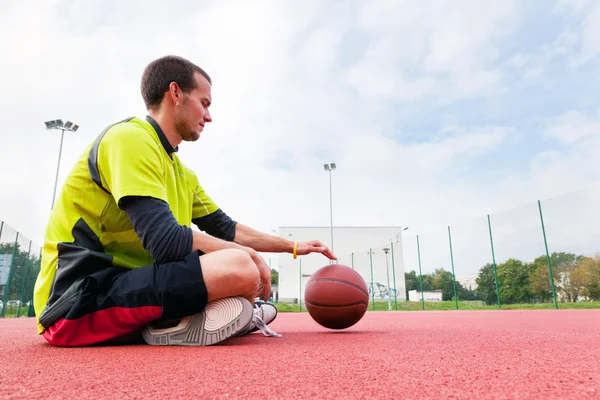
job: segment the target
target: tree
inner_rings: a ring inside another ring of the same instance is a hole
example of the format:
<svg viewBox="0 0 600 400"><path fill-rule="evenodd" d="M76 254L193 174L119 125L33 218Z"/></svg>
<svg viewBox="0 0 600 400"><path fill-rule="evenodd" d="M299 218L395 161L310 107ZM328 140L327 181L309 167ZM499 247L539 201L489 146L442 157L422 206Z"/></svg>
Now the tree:
<svg viewBox="0 0 600 400"><path fill-rule="evenodd" d="M433 282L434 276L433 274L426 274L422 276L423 284L423 291L427 291L434 290L434 286ZM419 289L420 291L420 286Z"/></svg>
<svg viewBox="0 0 600 400"><path fill-rule="evenodd" d="M458 282L457 283L457 293L459 300L463 300L467 301L474 300L480 300L479 296L477 295L476 291L472 290L470 290L464 287Z"/></svg>
<svg viewBox="0 0 600 400"><path fill-rule="evenodd" d="M554 286L557 297L570 302L576 301L586 286L586 276L577 271L585 257L576 255L572 253L556 252L550 256ZM535 266L531 281L531 288L532 292L543 299L547 299L551 298L551 290L547 260L546 256L540 256L534 260L533 265Z"/></svg>
<svg viewBox="0 0 600 400"><path fill-rule="evenodd" d="M273 269L271 269L271 285L274 286L278 285L279 278L279 274L277 270Z"/></svg>
<svg viewBox="0 0 600 400"><path fill-rule="evenodd" d="M522 261L511 258L504 263L498 266L497 273L501 302L509 304L529 302L533 296L530 287L530 276L536 267L532 264L523 263Z"/></svg>
<svg viewBox="0 0 600 400"><path fill-rule="evenodd" d="M419 291L420 289L420 283L419 278L414 270L409 272L405 274L406 300L407 299L409 298L408 294L410 290L415 290Z"/></svg>
<svg viewBox="0 0 600 400"><path fill-rule="evenodd" d="M442 301L449 301L453 299L454 295L454 281L452 273L448 271L446 271L442 268L443 269L436 269L433 275L433 286L434 290L442 290ZM457 281L457 294L458 292L458 287L461 286Z"/></svg>
<svg viewBox="0 0 600 400"><path fill-rule="evenodd" d="M496 285L494 275L493 264L488 263L481 268L477 280L476 278L477 287L475 290L475 292L479 298L489 305L496 304L497 302Z"/></svg>
<svg viewBox="0 0 600 400"><path fill-rule="evenodd" d="M595 257L585 257L581 258L576 269L572 274L571 279L582 286L581 295L585 296L594 301L600 300L600 255L596 255Z"/></svg>

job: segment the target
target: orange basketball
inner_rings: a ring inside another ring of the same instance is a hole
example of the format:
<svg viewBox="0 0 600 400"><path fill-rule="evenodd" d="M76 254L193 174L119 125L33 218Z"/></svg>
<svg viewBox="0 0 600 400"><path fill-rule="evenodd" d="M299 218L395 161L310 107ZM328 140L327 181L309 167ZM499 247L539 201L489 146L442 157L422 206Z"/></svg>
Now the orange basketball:
<svg viewBox="0 0 600 400"><path fill-rule="evenodd" d="M369 295L366 283L358 273L349 267L339 264L332 264L321 268L311 276L306 286L305 297L306 308L313 319L322 326L332 329L343 329L352 326L362 319L368 307Z"/></svg>

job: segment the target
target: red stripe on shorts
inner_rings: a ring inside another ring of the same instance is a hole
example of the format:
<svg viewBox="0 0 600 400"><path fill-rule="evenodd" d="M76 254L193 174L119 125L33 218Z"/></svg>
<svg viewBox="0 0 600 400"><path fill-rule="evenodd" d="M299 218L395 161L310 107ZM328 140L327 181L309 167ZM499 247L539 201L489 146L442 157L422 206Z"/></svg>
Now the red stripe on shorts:
<svg viewBox="0 0 600 400"><path fill-rule="evenodd" d="M159 318L162 312L162 306L144 306L135 308L114 307L94 312L73 320L63 318L43 332L43 336L50 344L58 346L87 346L104 342L134 333L150 322Z"/></svg>

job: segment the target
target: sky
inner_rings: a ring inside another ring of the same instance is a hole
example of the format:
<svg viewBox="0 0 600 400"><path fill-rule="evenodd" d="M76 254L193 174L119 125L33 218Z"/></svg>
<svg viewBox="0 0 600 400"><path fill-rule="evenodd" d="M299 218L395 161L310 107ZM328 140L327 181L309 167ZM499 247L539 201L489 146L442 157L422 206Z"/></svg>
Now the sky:
<svg viewBox="0 0 600 400"><path fill-rule="evenodd" d="M322 164L335 161L337 168L332 174L333 224L343 226L408 225L405 237L412 242L416 234L446 234L447 225L466 226L489 215L528 205L538 219L536 201L588 188L600 179L600 107L597 94L600 89L600 1L398 1L188 1L149 1L0 0L0 74L3 80L0 101L3 123L0 151L0 219L40 245L51 206L60 142L60 131L45 131L44 121L56 119L70 120L81 126L76 133L65 133L59 176L59 188L77 158L107 125L130 116L146 116L139 89L142 71L151 60L170 53L185 57L204 68L213 78L212 121L197 142L181 144L179 154L184 163L196 172L204 188L224 211L238 221L265 232L277 232L279 226L329 225L329 177ZM589 228L590 218L580 217L561 228L580 232ZM488 241L486 226L476 240ZM593 211L588 195L581 200Z"/></svg>

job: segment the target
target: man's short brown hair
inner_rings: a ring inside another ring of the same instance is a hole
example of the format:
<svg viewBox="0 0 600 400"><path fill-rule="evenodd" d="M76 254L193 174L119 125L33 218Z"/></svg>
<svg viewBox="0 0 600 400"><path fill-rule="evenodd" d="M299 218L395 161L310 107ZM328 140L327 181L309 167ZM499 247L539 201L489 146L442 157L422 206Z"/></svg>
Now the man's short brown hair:
<svg viewBox="0 0 600 400"><path fill-rule="evenodd" d="M203 69L191 62L181 57L175 56L165 56L151 62L145 69L142 77L141 86L141 91L143 99L147 109L158 108L163 98L165 92L169 90L169 85L173 82L177 83L182 90L187 93L196 88L194 74L197 72L201 74L212 84L211 78Z"/></svg>

